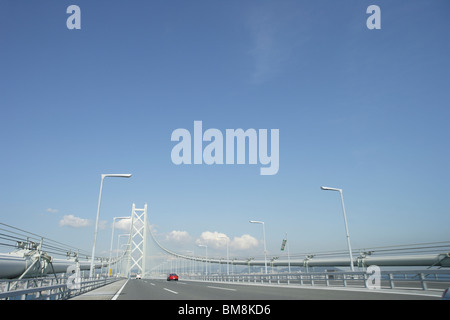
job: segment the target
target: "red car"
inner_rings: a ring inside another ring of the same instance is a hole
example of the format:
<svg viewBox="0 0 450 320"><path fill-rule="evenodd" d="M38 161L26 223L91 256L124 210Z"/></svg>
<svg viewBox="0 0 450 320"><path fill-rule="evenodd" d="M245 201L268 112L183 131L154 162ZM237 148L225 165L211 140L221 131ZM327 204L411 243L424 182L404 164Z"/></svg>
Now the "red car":
<svg viewBox="0 0 450 320"><path fill-rule="evenodd" d="M178 275L174 273L172 273L167 277L167 281L174 280L174 281L178 281Z"/></svg>

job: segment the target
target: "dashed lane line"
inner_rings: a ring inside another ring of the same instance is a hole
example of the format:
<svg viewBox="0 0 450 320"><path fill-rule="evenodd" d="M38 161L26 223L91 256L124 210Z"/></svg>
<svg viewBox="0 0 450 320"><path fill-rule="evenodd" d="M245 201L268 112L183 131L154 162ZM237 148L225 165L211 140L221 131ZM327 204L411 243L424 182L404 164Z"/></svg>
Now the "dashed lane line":
<svg viewBox="0 0 450 320"><path fill-rule="evenodd" d="M233 291L237 291L236 289L230 288L220 287L210 286L206 286L209 288L219 289L224 290Z"/></svg>
<svg viewBox="0 0 450 320"><path fill-rule="evenodd" d="M165 290L175 294L177 294L179 293L166 288L162 288Z"/></svg>

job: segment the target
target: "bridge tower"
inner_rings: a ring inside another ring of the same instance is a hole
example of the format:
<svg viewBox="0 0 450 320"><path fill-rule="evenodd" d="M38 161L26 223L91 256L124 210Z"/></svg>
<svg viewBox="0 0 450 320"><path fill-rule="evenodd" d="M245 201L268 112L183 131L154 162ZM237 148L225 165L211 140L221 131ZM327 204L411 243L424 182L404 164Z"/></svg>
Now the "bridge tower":
<svg viewBox="0 0 450 320"><path fill-rule="evenodd" d="M141 209L136 208L134 202L132 206L131 221L131 227L129 240L128 245L128 252L127 275L128 277L130 275L132 270L137 268L137 272L143 277L146 270L146 251L148 222L147 217L147 204Z"/></svg>

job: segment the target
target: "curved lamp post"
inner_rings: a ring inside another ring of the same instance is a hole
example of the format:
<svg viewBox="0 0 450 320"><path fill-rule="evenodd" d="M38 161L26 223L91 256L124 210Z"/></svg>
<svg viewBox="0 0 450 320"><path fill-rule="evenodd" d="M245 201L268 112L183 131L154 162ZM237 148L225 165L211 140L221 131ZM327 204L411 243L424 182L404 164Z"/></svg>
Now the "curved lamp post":
<svg viewBox="0 0 450 320"><path fill-rule="evenodd" d="M262 224L263 230L264 249L265 263L265 274L267 274L268 273L267 268L267 252L266 247L265 230L265 225L263 221L258 221L250 220L249 222L251 223Z"/></svg>
<svg viewBox="0 0 450 320"><path fill-rule="evenodd" d="M101 201L102 191L103 181L105 177L114 177L129 178L133 175L129 174L102 174L101 177L101 184L100 188L98 204L96 220L95 228L94 233L94 238L92 252L91 259L90 274L90 278L92 278L94 274L94 265L95 253L95 249L97 234L98 230L99 216Z"/></svg>
<svg viewBox="0 0 450 320"><path fill-rule="evenodd" d="M347 221L345 209L343 196L342 189L326 187L322 186L321 189L323 190L334 191L338 191L340 194L343 212L345 225L346 235L348 248L349 252L350 260L350 266L352 271L354 271L354 267L353 263L352 252L350 242L349 234L348 230Z"/></svg>

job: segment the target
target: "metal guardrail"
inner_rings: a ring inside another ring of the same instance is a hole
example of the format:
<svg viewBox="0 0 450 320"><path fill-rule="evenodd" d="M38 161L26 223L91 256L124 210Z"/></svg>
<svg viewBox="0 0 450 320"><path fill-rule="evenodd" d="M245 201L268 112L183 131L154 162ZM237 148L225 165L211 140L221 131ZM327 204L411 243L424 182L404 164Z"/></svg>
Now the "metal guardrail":
<svg viewBox="0 0 450 320"><path fill-rule="evenodd" d="M76 289L70 289L67 284L67 277L44 277L40 278L33 278L17 280L0 280L0 300L65 300L97 288L114 282L119 280L122 278L105 278L92 280L87 278L81 280Z"/></svg>
<svg viewBox="0 0 450 320"><path fill-rule="evenodd" d="M371 275L365 272L313 272L309 273L288 273L266 274L245 274L227 275L219 274L196 276L186 276L185 278L202 281L265 284L281 284L288 285L293 284L303 286L352 287L368 288L368 282ZM450 270L405 270L401 271L382 271L380 274L380 288L387 289L395 289L436 290L442 290L450 286Z"/></svg>

